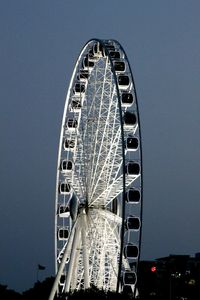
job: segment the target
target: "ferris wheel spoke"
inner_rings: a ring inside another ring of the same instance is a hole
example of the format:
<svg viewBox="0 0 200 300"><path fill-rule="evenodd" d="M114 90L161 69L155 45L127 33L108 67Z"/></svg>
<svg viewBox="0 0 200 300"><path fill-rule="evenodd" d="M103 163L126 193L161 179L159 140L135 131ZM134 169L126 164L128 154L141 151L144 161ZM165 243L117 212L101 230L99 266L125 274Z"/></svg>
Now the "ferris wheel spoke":
<svg viewBox="0 0 200 300"><path fill-rule="evenodd" d="M89 278L89 259L87 245L86 236L86 232L88 225L87 223L85 214L83 214L81 220L82 229L81 233L82 239L83 255L83 259L84 275L84 288L87 289L90 287Z"/></svg>
<svg viewBox="0 0 200 300"><path fill-rule="evenodd" d="M93 267L91 271L91 274L93 281L98 288L103 282L102 281L104 271L104 267L105 245L102 244L102 239L103 239L105 235L105 231L104 227L101 226L102 231L101 234L98 234L99 238L96 242L91 249L93 254ZM95 265L95 269L94 267Z"/></svg>
<svg viewBox="0 0 200 300"><path fill-rule="evenodd" d="M117 163L116 158L116 154L118 149L118 145L120 141L120 129L118 129L118 131L115 136L115 138L111 143L109 146L109 149L106 157L102 154L99 154L99 160L101 157L101 155L104 157L103 164L99 174L98 175L98 176L94 174L94 178L97 177L96 182L93 181L93 185L91 188L91 197L90 195L91 203L92 203L94 196L96 191L99 186L99 182L103 181L102 180L102 175L105 174L106 169L110 168L109 169L109 178L106 177L104 180L104 183L101 189L102 190L103 189L110 184L111 175L113 172L113 167L114 163L116 164L115 167L116 168ZM119 162L119 163L121 167L121 158ZM116 176L116 174L113 175ZM118 165L117 168L118 170ZM112 162L111 160L112 158Z"/></svg>
<svg viewBox="0 0 200 300"><path fill-rule="evenodd" d="M65 247L65 248L61 262L58 269L54 283L49 297L49 300L53 300L56 293L57 288L63 271L68 257L69 257L71 251L73 239L74 239L74 236L78 222L78 220L76 220L72 228L68 242Z"/></svg>
<svg viewBox="0 0 200 300"><path fill-rule="evenodd" d="M91 201L96 191L97 187L101 186L105 187L105 186L110 184L111 178L116 177L117 153L118 152L119 159L120 165L122 161L121 158L122 153L121 152L121 127L119 117L118 105L118 101L113 101L114 94L116 96L115 91L115 87L110 95L111 101L110 99L110 104L107 110L107 114L106 118L104 122L104 128L99 142L100 146L99 150L97 154L97 159L95 160L96 155L92 156L94 157L95 164L93 163L94 168L91 173L92 182L90 185L91 189L90 195ZM99 184L102 180L104 184ZM99 163L100 161L103 162L103 165ZM115 173L113 175L113 169Z"/></svg>
<svg viewBox="0 0 200 300"><path fill-rule="evenodd" d="M113 174L113 169L115 168L116 170L116 165L118 165L118 161L120 166L122 164L122 160L120 159L122 155L122 151L121 146L122 146L121 135L121 126L118 126L118 130L117 133L115 129L116 125L114 121L113 123L113 127L111 131L112 132L111 141L115 141L115 144L112 150L112 155L109 155L108 167L107 176L106 181L107 179L107 181L109 185L112 181L112 177L116 178L116 176L117 174L115 170ZM114 120L117 120L117 113L119 114L117 107L116 107ZM119 157L117 158L117 153ZM118 133L120 133L119 135L118 137ZM117 141L116 139L117 136ZM114 155L113 153L114 151Z"/></svg>
<svg viewBox="0 0 200 300"><path fill-rule="evenodd" d="M103 257L105 256L105 248L104 250L105 244L102 242L105 241L105 223L99 214L97 218L95 215L97 214L93 214L93 216L90 216L90 224L94 226L90 227L90 228L94 228L91 230L91 236L90 234L91 241L90 248L89 248L91 260L90 261L90 281L97 286L99 286L100 282L102 282L102 278L104 271Z"/></svg>
<svg viewBox="0 0 200 300"><path fill-rule="evenodd" d="M115 87L111 90L110 79L108 84L110 89L108 94L106 97L105 92L105 90L102 94L100 104L99 115L97 124L95 129L96 131L95 136L94 145L93 149L91 149L93 153L93 157L91 165L91 169L92 179L93 179L90 184L90 186L92 186L96 177L96 174L99 161L99 156L101 153L102 148L104 144L104 140L106 129L108 128L109 120L109 114L111 111L113 104L113 99L115 92ZM105 80L104 78L104 86L105 84L106 78ZM105 97L104 102L103 101L103 96Z"/></svg>
<svg viewBox="0 0 200 300"><path fill-rule="evenodd" d="M106 268L107 276L109 283L109 285L113 287L111 288L116 288L116 282L118 274L118 270L119 264L118 266L119 259L120 245L117 240L115 235L118 225L111 222L107 219L103 221L105 222L106 234L105 242L106 246Z"/></svg>
<svg viewBox="0 0 200 300"><path fill-rule="evenodd" d="M77 199L80 201L78 202L82 202L85 197L85 190L84 183L82 181L82 177L81 179L78 172L74 172L73 175L73 177L71 173L70 173L66 176L68 184L70 184L70 185L72 188L77 197Z"/></svg>
<svg viewBox="0 0 200 300"><path fill-rule="evenodd" d="M71 289L74 290L76 289L78 276L79 268L80 251L81 244L81 240L79 240L79 243L77 245L77 249L75 258L73 271L71 279Z"/></svg>
<svg viewBox="0 0 200 300"><path fill-rule="evenodd" d="M98 144L100 144L97 154L94 150L93 158L94 156L94 161L93 161L91 173L93 177L91 182L91 186L93 187L98 176L99 170L100 166L101 168L100 159L101 161L103 154L105 157L105 153L107 155L108 150L109 152L110 146L109 148L110 142L112 145L113 141L111 138L112 134L112 129L108 123L112 123L115 124L115 121L116 119L112 121L108 119L110 118L109 115L110 111L114 108L110 105L110 107L108 107L108 114L104 121L104 128L102 127L98 134L99 136L98 140ZM116 127L114 132L116 136L117 134L118 136L118 127Z"/></svg>
<svg viewBox="0 0 200 300"><path fill-rule="evenodd" d="M95 204L100 203L105 200L105 207L108 206L109 203L122 192L123 188L123 175L120 175L119 177L115 179L110 186L106 188L103 192L92 201L91 201L89 206L91 206ZM127 176L126 179L126 187L127 187L137 179L140 175L135 175L133 176Z"/></svg>
<svg viewBox="0 0 200 300"><path fill-rule="evenodd" d="M89 259L86 238L87 229L88 225L86 219L85 213L81 213L80 218L80 227L79 229L80 233L80 237L81 237L78 242L77 245L76 249L73 250L76 251L75 259L72 255L72 260L74 259L73 264L73 271L71 279L71 289L73 290L81 285L84 279L84 284L83 288L89 288L90 285L89 280Z"/></svg>
<svg viewBox="0 0 200 300"><path fill-rule="evenodd" d="M82 113L83 117L82 118L82 123L86 125L83 130L83 135L82 140L83 146L83 150L81 153L81 161L84 162L84 167L85 173L84 175L86 183L86 190L88 185L86 178L88 178L88 164L90 152L88 148L88 127L89 129L88 120L90 119L90 115L88 113L88 109L90 114L92 108L88 108L88 104L86 102L85 113L83 109ZM101 112L103 107L102 103L104 102L102 100L104 95L103 90L104 92L104 87L106 80L106 76L108 65L108 60L106 59L105 69L104 72L104 76L102 76L103 80L102 84L102 88L100 90L101 95L99 96L101 100L100 101L99 113L101 116ZM100 118L98 118L97 128L100 128L100 124L99 122ZM98 135L98 129L97 130L96 139ZM96 91L94 91L93 94L96 95ZM95 142L95 148L97 144L97 142ZM92 103L94 103L93 100ZM93 115L92 118L93 120Z"/></svg>
<svg viewBox="0 0 200 300"><path fill-rule="evenodd" d="M74 236L72 247L73 251L71 251L71 253L70 258L68 271L66 281L65 288L65 292L69 292L71 281L72 276L74 267L75 260L77 249L78 244L80 239L80 219L78 219Z"/></svg>
<svg viewBox="0 0 200 300"><path fill-rule="evenodd" d="M111 212L104 209L93 209L93 211L97 213L101 216L106 220L108 220L113 223L117 225L120 225L122 222L122 217L119 216Z"/></svg>
<svg viewBox="0 0 200 300"><path fill-rule="evenodd" d="M109 228L108 232L110 233L111 232L113 236L113 238L115 242L114 245L116 242L116 248L117 246L120 252L121 237L119 231L117 229L116 223L115 226L112 226L110 222L109 223L107 218L106 220L107 224L108 224ZM124 268L128 270L129 269L130 269L129 263L127 259L126 259L123 254L122 258L122 262L124 266ZM111 213L110 215L112 215Z"/></svg>

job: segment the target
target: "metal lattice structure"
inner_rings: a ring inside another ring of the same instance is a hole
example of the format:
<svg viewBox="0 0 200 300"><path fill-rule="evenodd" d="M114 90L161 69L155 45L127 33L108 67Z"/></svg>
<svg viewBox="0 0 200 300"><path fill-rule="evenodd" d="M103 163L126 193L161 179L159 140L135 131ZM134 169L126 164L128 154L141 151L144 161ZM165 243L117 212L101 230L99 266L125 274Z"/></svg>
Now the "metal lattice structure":
<svg viewBox="0 0 200 300"><path fill-rule="evenodd" d="M101 40L93 39L86 44L80 54L75 66L68 91L63 116L58 157L55 211L55 249L56 279L49 299L54 299L56 292L62 294L73 290L84 289L95 286L106 291L121 291L128 288L135 294L137 279L137 269L140 252L142 215L142 160L140 130L136 91L130 66L126 55L120 44L113 40Z"/></svg>

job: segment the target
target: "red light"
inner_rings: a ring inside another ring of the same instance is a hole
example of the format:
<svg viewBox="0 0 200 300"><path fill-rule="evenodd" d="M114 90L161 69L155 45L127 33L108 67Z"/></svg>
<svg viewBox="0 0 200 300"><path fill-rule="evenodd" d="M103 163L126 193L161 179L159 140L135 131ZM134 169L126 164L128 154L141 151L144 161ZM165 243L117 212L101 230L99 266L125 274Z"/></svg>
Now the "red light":
<svg viewBox="0 0 200 300"><path fill-rule="evenodd" d="M151 272L156 272L156 266L152 266L151 268Z"/></svg>

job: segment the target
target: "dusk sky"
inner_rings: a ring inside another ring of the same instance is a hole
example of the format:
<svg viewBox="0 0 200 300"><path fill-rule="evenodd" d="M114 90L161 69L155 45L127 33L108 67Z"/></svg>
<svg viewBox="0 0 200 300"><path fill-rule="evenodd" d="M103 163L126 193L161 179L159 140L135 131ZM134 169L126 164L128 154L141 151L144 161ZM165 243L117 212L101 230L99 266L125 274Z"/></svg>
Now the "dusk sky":
<svg viewBox="0 0 200 300"><path fill-rule="evenodd" d="M143 151L144 184L143 215L142 259L153 259L171 254L186 254L193 255L200 250L200 69L200 0L154 0L150 1L122 0L80 1L72 0L0 0L0 135L0 185L1 189L0 206L0 283L18 291L23 291L30 288L36 280L38 263L47 267L44 271L40 271L39 279L54 275L54 211L57 155L62 115L69 82L76 60L83 45L91 38L115 39L119 41L127 53L132 69L136 85L141 123Z"/></svg>

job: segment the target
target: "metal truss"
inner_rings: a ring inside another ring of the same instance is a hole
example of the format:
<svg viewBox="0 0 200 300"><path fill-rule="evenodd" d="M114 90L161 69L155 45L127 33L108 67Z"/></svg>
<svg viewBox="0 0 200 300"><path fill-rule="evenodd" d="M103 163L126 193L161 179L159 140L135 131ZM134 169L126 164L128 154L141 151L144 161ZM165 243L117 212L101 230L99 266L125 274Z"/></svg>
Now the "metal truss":
<svg viewBox="0 0 200 300"><path fill-rule="evenodd" d="M76 63L68 90L61 129L58 157L55 210L55 255L56 277L49 300L53 300L56 293L61 294L80 289L86 289L92 286L109 291L121 291L128 285L134 294L136 290L137 276L137 266L140 254L142 214L142 160L140 126L135 87L128 59L122 47L116 40L91 40L84 46Z"/></svg>

